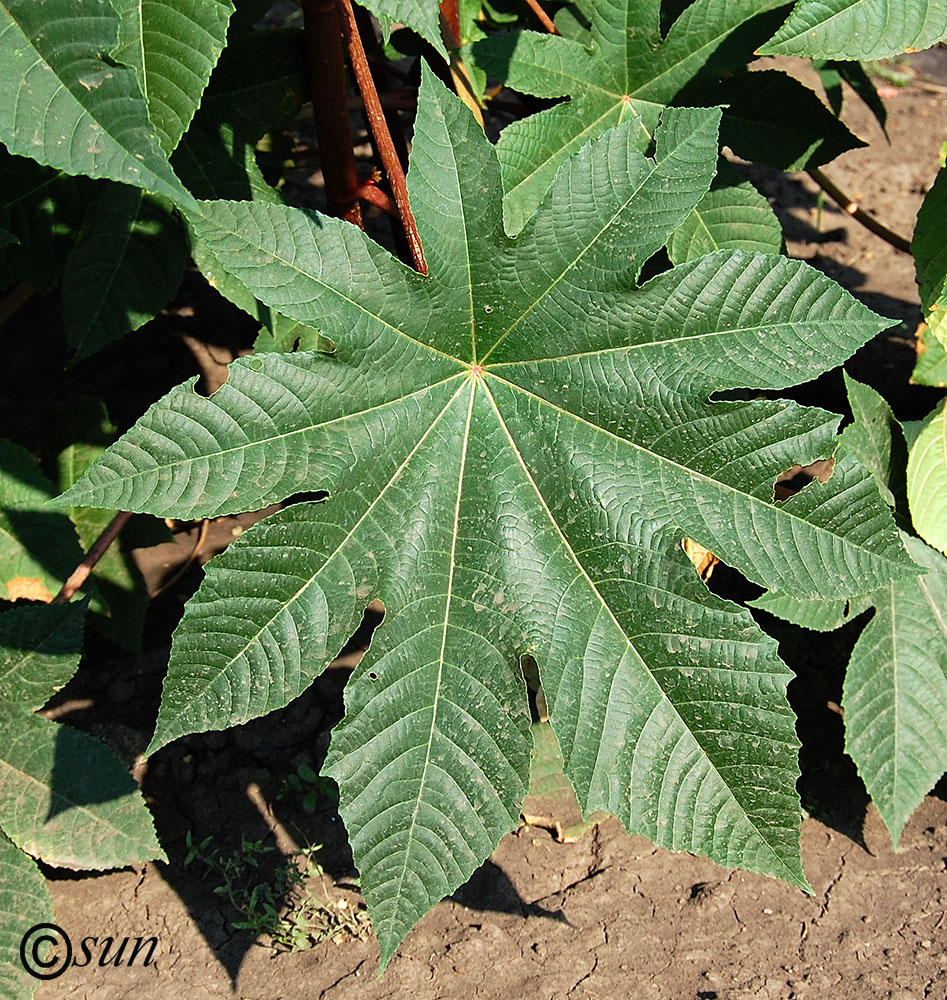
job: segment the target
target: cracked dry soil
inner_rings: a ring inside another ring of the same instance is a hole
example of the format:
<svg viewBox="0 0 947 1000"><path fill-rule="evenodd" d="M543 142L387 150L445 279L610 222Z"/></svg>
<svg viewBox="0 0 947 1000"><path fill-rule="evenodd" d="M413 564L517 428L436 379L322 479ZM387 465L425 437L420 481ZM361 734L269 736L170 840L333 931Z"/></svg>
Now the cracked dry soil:
<svg viewBox="0 0 947 1000"><path fill-rule="evenodd" d="M308 951L276 954L231 927L237 916L193 867L183 868L185 834L213 835L224 850L239 844L241 836L318 845L333 897L356 898L346 880L354 875L340 822L324 800L311 814L278 793L299 763L319 764L338 714L345 661L288 708L237 730L179 741L136 768L171 862L100 875L49 872L57 922L72 936L156 936L156 961L150 967L73 968L38 989L38 1000L166 1000L238 997L250 1000L394 1000L450 1000L528 996L551 1000L650 998L813 1000L943 1000L947 995L944 894L947 887L947 800L937 790L923 802L906 829L897 854L843 751L838 711L843 667L858 630L857 622L831 637L780 633L783 654L798 675L790 690L802 740L803 856L813 896L766 878L725 870L703 859L656 849L609 818L573 844L559 844L544 829L528 828L507 836L467 886L435 908L406 939L381 981L375 978L377 948L373 939L328 941ZM911 260L868 233L828 202L818 214L816 190L808 178L753 171L753 180L770 195L786 227L789 253L821 267L877 310L903 323L862 350L847 366L854 376L884 391L904 419L928 413L938 394L907 388L919 312ZM845 117L872 147L847 154L826 169L830 176L894 229L909 236L918 207L937 170L938 148L947 134L947 78L920 77L888 101L890 147L868 112L847 92ZM60 699L60 718L100 734L132 763L150 735L167 648L159 648L133 662L91 657ZM839 374L799 391L799 399L843 409ZM185 541L142 553L146 575L153 581L189 547ZM220 548L233 527L229 521L212 525ZM568 807L537 801L527 811L548 814ZM246 794L252 782L260 787L270 810Z"/></svg>

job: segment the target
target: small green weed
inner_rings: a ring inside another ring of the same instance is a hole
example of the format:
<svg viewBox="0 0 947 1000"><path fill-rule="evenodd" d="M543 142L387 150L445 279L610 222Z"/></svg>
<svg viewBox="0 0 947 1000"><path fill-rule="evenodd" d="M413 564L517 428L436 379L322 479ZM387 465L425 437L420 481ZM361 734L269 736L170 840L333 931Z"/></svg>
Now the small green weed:
<svg viewBox="0 0 947 1000"><path fill-rule="evenodd" d="M231 924L235 929L252 931L257 939L265 936L276 951L304 951L328 939L340 942L347 937L363 939L371 932L370 918L363 902L354 902L342 897L332 898L325 884L325 872L314 856L322 845L310 846L293 855L271 859L266 856L279 852L274 846L242 837L239 849L229 855L210 846L214 837L209 836L197 842L188 830L186 837L187 852L184 866L199 862L220 881L213 891L226 899L244 918ZM322 898L311 883L317 879Z"/></svg>
<svg viewBox="0 0 947 1000"><path fill-rule="evenodd" d="M326 799L333 807L337 807L339 803L338 787L332 779L319 775L312 767L302 763L293 774L289 775L276 798L281 800L297 798L304 812L313 813L320 798Z"/></svg>

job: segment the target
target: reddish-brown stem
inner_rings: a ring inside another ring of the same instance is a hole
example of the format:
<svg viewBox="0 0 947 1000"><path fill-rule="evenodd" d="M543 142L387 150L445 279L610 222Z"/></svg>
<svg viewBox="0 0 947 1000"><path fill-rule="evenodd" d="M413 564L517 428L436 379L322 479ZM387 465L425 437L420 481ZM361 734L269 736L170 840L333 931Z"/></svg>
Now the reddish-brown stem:
<svg viewBox="0 0 947 1000"><path fill-rule="evenodd" d="M361 210L355 193L359 186L355 162L348 106L343 55L343 30L335 0L303 0L305 38L314 117L329 213L361 226Z"/></svg>
<svg viewBox="0 0 947 1000"><path fill-rule="evenodd" d="M440 7L440 13L443 20L443 24L446 29L448 46L452 51L461 47L461 33L459 0L441 0Z"/></svg>
<svg viewBox="0 0 947 1000"><path fill-rule="evenodd" d="M558 32L553 21L546 13L538 1L539 0L526 0L527 4L549 33L558 34Z"/></svg>
<svg viewBox="0 0 947 1000"><path fill-rule="evenodd" d="M389 182L408 243L415 269L424 275L428 272L417 227L410 207L405 176L381 106L358 30L351 0L337 0L342 22L343 31L351 63L378 151Z"/></svg>
<svg viewBox="0 0 947 1000"><path fill-rule="evenodd" d="M848 214L870 231L897 249L907 253L911 253L911 245L910 241L890 229L863 209L818 168L812 168L807 171L812 180Z"/></svg>
<svg viewBox="0 0 947 1000"><path fill-rule="evenodd" d="M397 217L398 213L397 206L392 198L374 184L369 182L361 186L357 192L358 197L391 215Z"/></svg>
<svg viewBox="0 0 947 1000"><path fill-rule="evenodd" d="M52 602L57 604L69 601L76 592L84 583L95 566L132 516L131 512L124 511L116 514L112 520L92 546L85 558L64 583L62 588Z"/></svg>

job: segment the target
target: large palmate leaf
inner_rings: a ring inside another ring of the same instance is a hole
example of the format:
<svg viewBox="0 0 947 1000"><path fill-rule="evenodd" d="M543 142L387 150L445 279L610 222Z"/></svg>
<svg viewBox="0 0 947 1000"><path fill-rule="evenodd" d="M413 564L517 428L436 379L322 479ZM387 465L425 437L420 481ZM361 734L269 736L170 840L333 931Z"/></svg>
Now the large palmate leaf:
<svg viewBox="0 0 947 1000"><path fill-rule="evenodd" d="M911 447L907 468L907 493L913 525L918 534L930 544L942 552L947 553L947 400L943 400L929 417L923 422L923 427Z"/></svg>
<svg viewBox="0 0 947 1000"><path fill-rule="evenodd" d="M67 343L78 361L137 329L154 317L174 295L184 275L187 253L183 230L167 203L138 189L120 185L107 185L92 206L66 265L63 280L63 315Z"/></svg>
<svg viewBox="0 0 947 1000"><path fill-rule="evenodd" d="M811 629L828 632L873 606L874 614L854 647L846 675L842 701L848 750L896 845L909 816L947 768L947 560L918 539L905 533L902 537L907 550L918 565L918 574L842 601L796 601L779 594L766 594L752 604ZM843 433L843 446L854 451L872 470L889 501L902 507L905 481L905 439L885 400L874 390L847 377L846 383L855 421Z"/></svg>
<svg viewBox="0 0 947 1000"><path fill-rule="evenodd" d="M206 202L192 225L219 262L263 301L301 323L315 324L338 344L334 354L260 355L233 363L228 383L207 399L186 382L160 401L59 501L191 516L254 508L300 491L328 490L329 500L292 505L249 529L212 564L177 633L152 751L184 733L224 727L283 705L305 688L344 643L372 598L385 602L386 618L346 689L347 716L334 735L329 761L385 963L418 917L471 873L515 821L529 779L529 716L519 657L535 657L568 774L584 811L607 810L656 842L806 884L799 862L796 741L784 692L789 673L746 612L708 593L681 549L686 534L766 586L802 596L835 596L912 572L871 474L851 459L839 461L833 478L775 505L772 484L784 468L833 454L837 416L782 400L708 402L711 391L746 386L783 387L833 366L886 324L809 266L773 255L720 251L635 287L636 274L708 191L717 155L717 109L668 109L657 129L654 161L637 151L638 120L607 132L566 163L540 209L514 241L502 230L500 174L495 152L468 110L425 73L408 184L430 271L426 277L409 270L348 223L275 204Z"/></svg>
<svg viewBox="0 0 947 1000"><path fill-rule="evenodd" d="M109 868L164 856L155 837L153 823L136 784L121 761L101 743L90 735L33 714L76 671L81 650L84 607L81 603L62 605L17 607L0 615L0 828L22 850L53 865L74 868Z"/></svg>
<svg viewBox="0 0 947 1000"><path fill-rule="evenodd" d="M25 971L20 960L20 945L25 933L35 924L53 921L52 902L43 877L34 860L17 848L0 830L0 1000L21 1000L25 997L32 997L38 982Z"/></svg>
<svg viewBox="0 0 947 1000"><path fill-rule="evenodd" d="M115 60L135 69L141 91L147 101L149 115L165 153L170 155L186 130L200 102L201 96L225 43L229 18L234 10L231 0L110 0L120 17L119 44L110 54Z"/></svg>
<svg viewBox="0 0 947 1000"><path fill-rule="evenodd" d="M570 22L566 33L556 36L527 31L496 35L475 44L470 52L477 65L515 90L545 98L570 97L569 101L505 127L497 146L506 194L504 206L507 231L515 234L534 211L562 162L590 139L638 114L642 119L641 144L645 149L664 106L675 104L748 104L726 140L735 145L742 140L755 148L738 152L756 158L759 141L779 135L794 151L806 135L804 162L815 166L858 143L804 87L774 72L793 93L793 99L767 100L768 118L758 123L764 109L753 102L753 93L769 81L761 77L749 83L750 92L706 97L706 84L751 62L754 48L769 36L780 19L773 12L785 7L785 0L699 0L683 9L663 40L660 31L660 0L592 0L580 5L580 17L587 19L588 31ZM797 112L801 93L812 98L811 105ZM689 85L699 88L694 100L687 99ZM782 153L776 165L788 168ZM798 167L798 152L791 161Z"/></svg>
<svg viewBox="0 0 947 1000"><path fill-rule="evenodd" d="M760 50L761 54L780 54L827 59L872 60L892 57L912 49L925 49L947 36L947 8L941 0L798 0L785 24Z"/></svg>
<svg viewBox="0 0 947 1000"><path fill-rule="evenodd" d="M168 197L186 207L193 202L168 165L148 113L134 68L117 65L110 55L118 43L119 19L108 0L44 0L0 0L0 63L4 79L11 83L0 92L0 140L13 152L69 173L120 181Z"/></svg>

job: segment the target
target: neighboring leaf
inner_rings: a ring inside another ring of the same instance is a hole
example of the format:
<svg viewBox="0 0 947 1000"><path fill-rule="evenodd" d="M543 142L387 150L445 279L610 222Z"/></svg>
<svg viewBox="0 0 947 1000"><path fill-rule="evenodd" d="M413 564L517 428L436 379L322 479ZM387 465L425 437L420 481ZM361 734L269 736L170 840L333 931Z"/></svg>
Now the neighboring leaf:
<svg viewBox="0 0 947 1000"><path fill-rule="evenodd" d="M283 126L294 117L308 96L303 32L298 29L266 29L243 36L229 44L216 67L204 96L198 118L208 125L226 125L242 138L254 142L266 132Z"/></svg>
<svg viewBox="0 0 947 1000"><path fill-rule="evenodd" d="M887 111L884 104L874 84L862 64L856 61L817 60L812 63L818 73L830 105L837 117L841 114L843 103L842 81L846 82L861 99L873 114L882 130L886 130Z"/></svg>
<svg viewBox="0 0 947 1000"><path fill-rule="evenodd" d="M143 860L165 857L155 838L153 823L137 786L120 760L99 741L84 733L32 714L71 677L78 665L82 642L84 604L17 607L0 615L0 828L19 848L49 864L80 869L117 867Z"/></svg>
<svg viewBox="0 0 947 1000"><path fill-rule="evenodd" d="M0 250L0 283L4 288L23 280L44 291L59 278L83 220L89 190L93 183L83 178L75 178L26 158L12 155L0 146L0 223L14 238L14 244Z"/></svg>
<svg viewBox="0 0 947 1000"><path fill-rule="evenodd" d="M815 94L792 77L774 70L739 73L705 92L705 101L729 105L721 127L721 142L741 156L770 164L788 172L827 163L847 150L867 145L852 134L825 106Z"/></svg>
<svg viewBox="0 0 947 1000"><path fill-rule="evenodd" d="M860 615L873 604L870 597L857 597L847 600L801 600L776 592L769 592L754 600L748 601L748 605L768 612L777 617L808 629L821 632L833 631Z"/></svg>
<svg viewBox="0 0 947 1000"><path fill-rule="evenodd" d="M907 452L901 427L884 398L874 390L843 373L848 399L853 412L854 421L841 433L841 440L857 459L872 472L889 506L904 511L906 499L904 486L907 464Z"/></svg>
<svg viewBox="0 0 947 1000"><path fill-rule="evenodd" d="M231 200L265 200L277 203L283 201L277 191L266 182L256 162L254 142L236 135L230 126L209 124L200 114L176 149L172 161L175 169L195 197L207 199L224 198Z"/></svg>
<svg viewBox="0 0 947 1000"><path fill-rule="evenodd" d="M289 319L260 305L263 311L268 314L264 319L264 324L254 343L253 348L255 353L278 352L317 351L331 354L335 348L333 342L324 337L314 328Z"/></svg>
<svg viewBox="0 0 947 1000"><path fill-rule="evenodd" d="M449 57L441 35L439 5L433 0L368 0L363 5L379 19L386 41L393 23L400 23L411 29L431 44L446 61Z"/></svg>
<svg viewBox="0 0 947 1000"><path fill-rule="evenodd" d="M846 746L897 848L902 829L919 803L947 769L947 560L917 539L904 534L903 540L908 552L927 573L893 583L871 596L877 611L856 644L846 673L842 706L845 714Z"/></svg>
<svg viewBox="0 0 947 1000"><path fill-rule="evenodd" d="M907 493L913 525L918 534L933 547L947 554L947 400L944 400L926 420L923 429L911 447L907 470Z"/></svg>
<svg viewBox="0 0 947 1000"><path fill-rule="evenodd" d="M167 196L181 207L193 207L193 202L172 171L162 151L133 69L117 65L108 56L118 42L119 19L107 0L44 0L0 0L0 62L6 79L18 83L0 92L0 138L11 152L70 173L119 181Z"/></svg>
<svg viewBox="0 0 947 1000"><path fill-rule="evenodd" d="M34 860L22 852L0 830L0 1000L21 1000L33 997L38 981L26 972L20 960L20 944L29 928L38 923L50 922L54 919L52 903L45 881Z"/></svg>
<svg viewBox="0 0 947 1000"><path fill-rule="evenodd" d="M51 601L65 580L82 560L83 555L73 526L66 515L49 507L48 502L58 492L42 474L29 452L11 442L0 439L0 596L12 601L21 596L36 600Z"/></svg>
<svg viewBox="0 0 947 1000"><path fill-rule="evenodd" d="M173 151L187 128L201 100L201 96L225 44L228 22L234 8L230 0L110 0L120 18L119 41L111 56L117 61L135 69L141 91L147 100L148 112L166 156Z"/></svg>
<svg viewBox="0 0 947 1000"><path fill-rule="evenodd" d="M84 358L137 329L154 317L174 295L183 277L187 256L183 230L167 204L137 188L109 184L91 207L76 244L67 262L63 282L63 313L67 345L75 351L75 361Z"/></svg>
<svg viewBox="0 0 947 1000"><path fill-rule="evenodd" d="M947 224L947 171L941 168L919 211L911 246L914 257L921 302L928 328L943 347L947 348L947 247L943 238L944 229Z"/></svg>
<svg viewBox="0 0 947 1000"><path fill-rule="evenodd" d="M873 606L876 612L856 643L846 673L842 703L846 732L846 746L896 845L909 816L947 767L947 561L918 539L902 533L903 544L923 572L845 601L799 601L773 591L750 604L810 629L830 631ZM852 446L872 468L879 484L893 499L904 494L903 436L883 399L873 390L845 376L855 421L843 433L843 447Z"/></svg>
<svg viewBox="0 0 947 1000"><path fill-rule="evenodd" d="M947 349L931 332L929 327L925 324L918 334L917 359L910 381L915 384L937 387L947 387Z"/></svg>
<svg viewBox="0 0 947 1000"><path fill-rule="evenodd" d="M841 60L875 60L893 57L909 50L926 49L947 36L947 9L941 0L798 0L785 24L759 51L761 55L788 55Z"/></svg>
<svg viewBox="0 0 947 1000"><path fill-rule="evenodd" d="M107 614L96 614L92 620L108 638L134 653L140 651L142 629L148 604L147 590L133 558L123 548L123 543L141 547L172 540L163 523L136 515L123 530L120 536L99 559L93 571L98 591L107 604ZM71 430L74 438L58 455L58 483L60 490L69 489L115 437L115 429L108 420L102 404L82 401L73 405ZM116 511L82 507L71 509L68 513L75 526L83 550L88 551L115 516Z"/></svg>
<svg viewBox="0 0 947 1000"><path fill-rule="evenodd" d="M561 164L590 139L638 114L642 120L641 146L646 149L663 107L672 104L716 104L717 98L704 99L707 84L753 60L754 48L772 33L785 0L698 0L682 11L663 40L659 30L661 4L655 0L596 0L582 7L591 27L579 37L556 36L527 31L498 34L475 44L470 50L476 64L513 89L544 98L568 97L572 100L506 126L497 145L505 190L504 213L507 232L515 235L534 211ZM828 157L837 133L848 134L812 94L814 104L803 110L817 117L805 130L809 138L807 146L816 148L816 133L825 128L830 129L824 150ZM778 121L784 110L796 124L803 120L778 104L768 108ZM779 141L795 141L796 137L779 134ZM762 77L753 81L756 86L767 82ZM689 97L688 84L696 95ZM848 141L843 148L859 144Z"/></svg>
<svg viewBox="0 0 947 1000"><path fill-rule="evenodd" d="M914 572L869 472L845 456L827 484L813 483L784 504L773 503L773 482L786 467L832 456L838 417L785 400L708 401L712 392L739 387L782 388L834 366L887 324L807 264L771 255L724 251L684 264L636 289L636 274L707 192L717 159L717 109L667 109L657 130L654 161L637 151L638 121L607 132L564 165L540 209L514 241L504 234L497 155L470 112L425 71L408 185L430 272L425 277L405 267L356 228L339 220L265 203L205 203L191 224L223 267L274 308L333 337L335 354L264 354L233 363L227 383L209 398L181 385L158 403L59 500L187 516L255 508L302 490L327 490L327 502L293 504L249 529L212 563L178 630L151 752L184 733L225 727L282 706L306 688L350 635L371 598L383 601L387 615L346 688L346 717L334 733L328 761L385 962L420 915L468 877L515 821L529 773L529 718L520 657L535 657L568 774L584 811L607 810L657 843L806 884L799 860L796 740L784 689L791 674L745 610L709 594L680 547L684 534L764 585L803 597L834 597Z"/></svg>
<svg viewBox="0 0 947 1000"><path fill-rule="evenodd" d="M721 161L709 191L680 227L671 234L667 247L671 261L676 264L722 249L780 253L783 243L781 226L767 200L728 163Z"/></svg>

